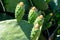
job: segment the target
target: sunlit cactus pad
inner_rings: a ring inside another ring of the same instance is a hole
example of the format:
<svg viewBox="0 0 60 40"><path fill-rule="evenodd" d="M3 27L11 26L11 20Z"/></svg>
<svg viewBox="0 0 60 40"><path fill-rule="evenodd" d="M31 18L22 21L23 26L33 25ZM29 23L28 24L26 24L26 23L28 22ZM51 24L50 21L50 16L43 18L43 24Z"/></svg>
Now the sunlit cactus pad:
<svg viewBox="0 0 60 40"><path fill-rule="evenodd" d="M14 19L10 20L2 21L0 23L0 40L29 40L30 37L29 37L32 26L31 24L27 23L27 21L23 20L18 24L16 20Z"/></svg>

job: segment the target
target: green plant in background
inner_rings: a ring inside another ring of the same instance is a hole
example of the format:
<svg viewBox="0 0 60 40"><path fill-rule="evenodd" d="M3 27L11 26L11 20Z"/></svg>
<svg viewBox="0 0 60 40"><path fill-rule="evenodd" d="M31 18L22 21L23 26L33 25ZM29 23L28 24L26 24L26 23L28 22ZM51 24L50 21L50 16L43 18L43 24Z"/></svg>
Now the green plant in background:
<svg viewBox="0 0 60 40"><path fill-rule="evenodd" d="M48 9L48 4L44 1L46 0L37 0L39 1L35 0L32 0L36 7L41 10L45 10Z"/></svg>
<svg viewBox="0 0 60 40"><path fill-rule="evenodd" d="M49 28L50 26L51 28L53 17L52 18L53 14L54 13L49 13L49 15L46 15L44 21L44 25L43 23L44 27L43 25L43 30L45 30ZM49 22L49 20L50 20L50 21Z"/></svg>

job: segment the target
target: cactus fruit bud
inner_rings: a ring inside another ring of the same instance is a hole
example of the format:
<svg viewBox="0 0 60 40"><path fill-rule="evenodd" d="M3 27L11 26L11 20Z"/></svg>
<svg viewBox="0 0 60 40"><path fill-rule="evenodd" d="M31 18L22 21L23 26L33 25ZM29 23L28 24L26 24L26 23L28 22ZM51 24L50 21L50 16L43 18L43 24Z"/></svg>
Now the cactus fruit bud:
<svg viewBox="0 0 60 40"><path fill-rule="evenodd" d="M22 2L19 3L20 6L24 6L24 3Z"/></svg>
<svg viewBox="0 0 60 40"><path fill-rule="evenodd" d="M32 7L32 10L36 10L36 7Z"/></svg>
<svg viewBox="0 0 60 40"><path fill-rule="evenodd" d="M36 30L37 28L38 30L39 26L38 23L34 26Z"/></svg>
<svg viewBox="0 0 60 40"><path fill-rule="evenodd" d="M44 22L43 15L41 15L37 17L34 23L34 25L31 32L31 40L38 40L38 39L40 35L43 23Z"/></svg>
<svg viewBox="0 0 60 40"><path fill-rule="evenodd" d="M39 18L42 19L43 19L43 15L40 15Z"/></svg>
<svg viewBox="0 0 60 40"><path fill-rule="evenodd" d="M28 21L29 23L33 23L37 17L38 15L36 7L32 7L29 12L28 17Z"/></svg>
<svg viewBox="0 0 60 40"><path fill-rule="evenodd" d="M53 13L50 13L50 16L53 16Z"/></svg>
<svg viewBox="0 0 60 40"><path fill-rule="evenodd" d="M38 23L39 23L40 26L42 24L44 20L43 15L41 15L37 17L34 23L34 25ZM41 22L40 23L40 21L41 21Z"/></svg>
<svg viewBox="0 0 60 40"><path fill-rule="evenodd" d="M30 35L31 39L32 40L36 40L37 36L38 37L37 33L38 35L40 33L39 29L39 25L37 24L35 25L34 25L31 32L31 37Z"/></svg>
<svg viewBox="0 0 60 40"><path fill-rule="evenodd" d="M23 2L19 2L21 3L17 4L15 11L15 17L19 23L21 21L23 16L24 16L25 9L24 4Z"/></svg>

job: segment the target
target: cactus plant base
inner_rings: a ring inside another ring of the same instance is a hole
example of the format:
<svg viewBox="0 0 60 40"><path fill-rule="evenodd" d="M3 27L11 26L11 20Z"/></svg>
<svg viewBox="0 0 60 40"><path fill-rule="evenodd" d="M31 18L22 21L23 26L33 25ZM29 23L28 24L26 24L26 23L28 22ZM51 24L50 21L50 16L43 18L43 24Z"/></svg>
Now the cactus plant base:
<svg viewBox="0 0 60 40"><path fill-rule="evenodd" d="M33 25L28 23L27 21L23 20L18 24L16 20L17 19L11 19L13 20L9 20L1 21L0 24L0 40L29 40L30 36L29 38L30 35L30 32L32 28Z"/></svg>

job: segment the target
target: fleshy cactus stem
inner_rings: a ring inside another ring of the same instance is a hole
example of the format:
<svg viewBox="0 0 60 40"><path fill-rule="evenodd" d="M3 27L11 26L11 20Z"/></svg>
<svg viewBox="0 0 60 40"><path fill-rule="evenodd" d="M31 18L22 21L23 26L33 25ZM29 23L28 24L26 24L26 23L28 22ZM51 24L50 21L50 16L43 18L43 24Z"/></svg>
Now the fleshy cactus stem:
<svg viewBox="0 0 60 40"><path fill-rule="evenodd" d="M28 21L29 23L33 23L37 17L38 15L36 7L32 7L29 12L28 17Z"/></svg>
<svg viewBox="0 0 60 40"><path fill-rule="evenodd" d="M37 17L34 23L34 25L31 32L31 40L38 40L39 37L42 29L42 27L44 20L43 15L41 15Z"/></svg>
<svg viewBox="0 0 60 40"><path fill-rule="evenodd" d="M24 3L23 2L19 2L21 3L17 4L15 11L15 17L17 20L17 22L20 22L22 19L24 15L25 10L24 5Z"/></svg>

